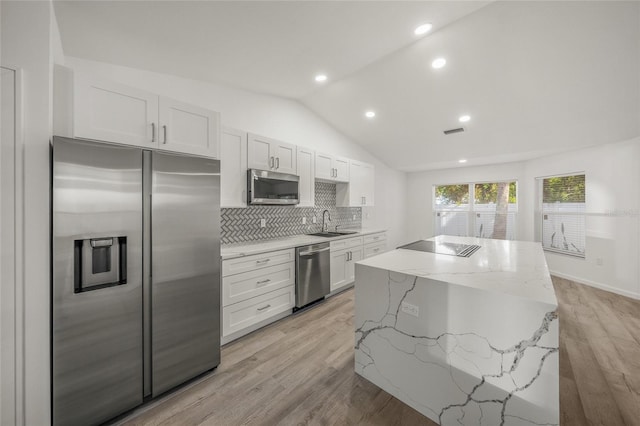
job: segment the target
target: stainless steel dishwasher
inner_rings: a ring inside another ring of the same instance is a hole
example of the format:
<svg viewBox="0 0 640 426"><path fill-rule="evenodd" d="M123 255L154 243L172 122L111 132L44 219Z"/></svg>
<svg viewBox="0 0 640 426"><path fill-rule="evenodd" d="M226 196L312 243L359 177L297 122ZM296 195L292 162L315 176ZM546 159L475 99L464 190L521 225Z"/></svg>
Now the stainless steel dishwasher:
<svg viewBox="0 0 640 426"><path fill-rule="evenodd" d="M330 243L326 242L296 248L296 302L295 307L300 308L322 298L330 293Z"/></svg>

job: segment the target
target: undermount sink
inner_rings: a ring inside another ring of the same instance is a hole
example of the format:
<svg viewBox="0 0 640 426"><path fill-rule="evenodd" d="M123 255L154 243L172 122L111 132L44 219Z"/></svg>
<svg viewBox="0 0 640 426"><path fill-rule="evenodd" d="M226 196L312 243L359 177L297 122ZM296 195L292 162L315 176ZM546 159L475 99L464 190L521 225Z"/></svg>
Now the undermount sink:
<svg viewBox="0 0 640 426"><path fill-rule="evenodd" d="M306 235L313 236L317 236L331 238L346 235L355 234L358 232L356 231L328 231L326 232L321 232L308 234Z"/></svg>
<svg viewBox="0 0 640 426"><path fill-rule="evenodd" d="M317 232L319 233L314 233L308 234L306 235L313 236L325 237L329 238L336 237L343 235L344 234L341 234L333 232Z"/></svg>

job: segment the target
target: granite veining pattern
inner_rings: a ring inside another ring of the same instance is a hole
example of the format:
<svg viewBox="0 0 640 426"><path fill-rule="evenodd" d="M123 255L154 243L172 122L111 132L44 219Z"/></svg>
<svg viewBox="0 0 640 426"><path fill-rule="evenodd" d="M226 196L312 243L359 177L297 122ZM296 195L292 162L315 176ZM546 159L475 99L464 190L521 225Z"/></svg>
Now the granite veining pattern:
<svg viewBox="0 0 640 426"><path fill-rule="evenodd" d="M386 264L397 258L390 252L356 265L355 371L441 425L557 425L559 420L558 373L558 324L555 297L542 300L537 292L527 297L528 292L495 291L505 286L467 285L474 272L466 272L467 278L457 283L442 281L434 266L426 260L420 269L422 275L400 272L373 266L373 264ZM538 257L534 247L529 247L530 255L518 265L522 279L534 274L538 266L547 271L541 249ZM474 260L421 252L423 259L433 258L435 264L452 262L476 264L482 256ZM497 268L485 262L485 268L495 274L514 266ZM417 309L417 317L405 312L408 306ZM407 250L395 250L405 255ZM545 279L537 283L544 286Z"/></svg>

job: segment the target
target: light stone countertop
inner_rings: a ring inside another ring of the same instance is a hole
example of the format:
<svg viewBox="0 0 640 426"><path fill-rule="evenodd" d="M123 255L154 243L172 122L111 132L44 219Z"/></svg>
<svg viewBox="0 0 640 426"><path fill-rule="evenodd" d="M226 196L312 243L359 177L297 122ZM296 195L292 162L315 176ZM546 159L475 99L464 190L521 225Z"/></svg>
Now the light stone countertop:
<svg viewBox="0 0 640 426"><path fill-rule="evenodd" d="M361 261L357 264L459 285L503 293L545 303L557 308L557 300L541 245L534 242L511 241L465 237L439 236L428 240L436 241L479 245L481 248L468 258L402 249L393 250Z"/></svg>
<svg viewBox="0 0 640 426"><path fill-rule="evenodd" d="M222 260L230 259L273 251L326 242L334 241L382 232L386 232L386 229L372 228L368 229L341 229L341 231L355 231L358 233L329 238L306 235L305 234L281 238L226 245L221 245L221 256Z"/></svg>

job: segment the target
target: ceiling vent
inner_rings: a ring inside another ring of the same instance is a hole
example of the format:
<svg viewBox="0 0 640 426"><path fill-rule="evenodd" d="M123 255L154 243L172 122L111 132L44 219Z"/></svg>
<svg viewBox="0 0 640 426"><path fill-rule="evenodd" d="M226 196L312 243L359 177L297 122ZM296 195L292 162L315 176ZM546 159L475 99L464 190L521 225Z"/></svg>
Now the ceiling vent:
<svg viewBox="0 0 640 426"><path fill-rule="evenodd" d="M459 127L461 128L457 128L446 130L445 129L444 134L447 135L463 132L465 131L464 127Z"/></svg>

